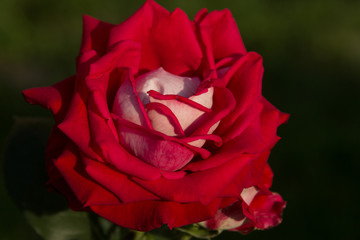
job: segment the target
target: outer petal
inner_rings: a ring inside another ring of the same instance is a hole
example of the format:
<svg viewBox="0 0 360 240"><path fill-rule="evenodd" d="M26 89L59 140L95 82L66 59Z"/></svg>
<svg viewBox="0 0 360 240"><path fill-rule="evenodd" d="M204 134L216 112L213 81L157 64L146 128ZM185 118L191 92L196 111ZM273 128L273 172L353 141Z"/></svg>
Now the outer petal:
<svg viewBox="0 0 360 240"><path fill-rule="evenodd" d="M85 170L91 179L100 185L105 189L117 196L123 203L127 203L139 201L152 200L160 200L159 198L146 190L130 180L128 176L120 172L115 170L110 166L104 163L101 163L88 158L86 156L82 156L84 163Z"/></svg>
<svg viewBox="0 0 360 240"><path fill-rule="evenodd" d="M250 121L260 114L261 106L260 100L261 94L261 85L263 73L262 59L257 53L249 53L240 58L227 72L219 81L219 85L227 85L227 88L231 91L235 98L236 102L236 107L221 123L216 131L226 139L223 140L230 139L235 135L237 135L247 127Z"/></svg>
<svg viewBox="0 0 360 240"><path fill-rule="evenodd" d="M242 156L234 158L219 167L197 172L191 173L180 179L171 180L162 178L154 181L146 181L135 178L133 180L143 187L164 199L179 202L194 202L201 201L204 205L210 202L215 198L220 195L222 191L236 179L237 192L234 192L235 196L239 195L246 183L251 172L251 167L252 157L256 157L249 155L242 155ZM240 174L242 178L237 178Z"/></svg>
<svg viewBox="0 0 360 240"><path fill-rule="evenodd" d="M162 224L167 224L170 228L177 227L202 221L213 216L217 210L221 205L221 199L216 199L207 205L203 205L199 203L186 203L188 204L165 201L147 201L125 204L121 204L114 206L92 206L91 208L94 212L107 219L119 225L124 227L141 231L149 231L153 229L161 227Z"/></svg>
<svg viewBox="0 0 360 240"><path fill-rule="evenodd" d="M201 37L205 46L206 52L211 51L212 56L215 60L219 60L226 57L236 54L244 55L246 51L237 26L235 21L228 9L220 11L215 11L211 12L206 15L202 12L202 14L198 15L195 20L195 23L198 24Z"/></svg>
<svg viewBox="0 0 360 240"><path fill-rule="evenodd" d="M51 111L54 116L56 122L59 123L64 117L68 108L73 91L74 85L75 75L64 80L49 87L44 87L28 89L23 91L24 99L31 104L38 104L46 108L51 110Z"/></svg>
<svg viewBox="0 0 360 240"><path fill-rule="evenodd" d="M54 160L55 160L61 155L65 148L67 144L68 140L64 134L56 127L53 127L49 139L47 146L46 153L46 168L49 179L47 183L48 187L57 191L63 194L67 198L68 202L70 208L74 210L84 210L84 207L75 196L75 195L70 188L68 184L54 164Z"/></svg>
<svg viewBox="0 0 360 240"><path fill-rule="evenodd" d="M202 54L190 21L186 15L182 10L178 9L171 13L153 1L147 1L140 9L127 20L113 28L110 33L109 46L123 40L132 40L141 44L142 48L142 56L140 69L144 71L150 71L162 67L169 72L178 75L186 74L193 75L201 63Z"/></svg>
<svg viewBox="0 0 360 240"><path fill-rule="evenodd" d="M79 162L79 156L76 152L75 147L69 143L66 147L62 154L54 161L54 165L61 174L67 183L75 197L83 206L87 206L95 204L99 205L100 204L111 205L120 203L119 199L118 199L112 194L88 178L87 174L84 171L84 169ZM63 186L59 189L59 190L63 189Z"/></svg>
<svg viewBox="0 0 360 240"><path fill-rule="evenodd" d="M80 54L93 49L94 50L100 55L102 55L106 50L107 45L108 41L109 32L110 30L114 25L100 21L96 19L86 15L84 15L83 18L83 30L82 41L80 49Z"/></svg>
<svg viewBox="0 0 360 240"><path fill-rule="evenodd" d="M264 105L264 108L259 118L255 119L241 134L231 140L237 142L238 146L246 152L249 153L260 153L273 146L277 142L278 138L276 133L278 126L285 122L288 118L288 114L281 113L280 111L270 104L267 100L263 98L262 101Z"/></svg>

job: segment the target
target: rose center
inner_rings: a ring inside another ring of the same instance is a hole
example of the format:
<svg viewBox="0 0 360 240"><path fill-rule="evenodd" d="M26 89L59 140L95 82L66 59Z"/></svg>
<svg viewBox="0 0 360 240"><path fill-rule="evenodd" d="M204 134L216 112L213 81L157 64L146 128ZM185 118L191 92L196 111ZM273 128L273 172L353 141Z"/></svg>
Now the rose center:
<svg viewBox="0 0 360 240"><path fill-rule="evenodd" d="M126 79L117 92L113 106L113 112L123 119L127 120L140 126L152 129L168 136L174 137L180 140L190 136L201 124L204 119L205 110L210 110L213 103L213 88L209 88L206 92L197 95L197 89L202 81L197 77L181 77L167 72L162 68L158 69L143 75L134 80L130 78ZM124 126L118 129L121 144L123 145L135 155L141 159L157 167L167 170L176 170L187 164L193 157L193 151L185 151L186 147L170 141L165 144L163 140L158 140L148 135L141 134L137 134L132 130L124 130ZM201 147L205 143L205 139L195 139L194 141L186 143L196 147ZM178 150L182 153L171 156L163 156L170 153ZM215 130L218 124L216 124L207 132L210 134Z"/></svg>

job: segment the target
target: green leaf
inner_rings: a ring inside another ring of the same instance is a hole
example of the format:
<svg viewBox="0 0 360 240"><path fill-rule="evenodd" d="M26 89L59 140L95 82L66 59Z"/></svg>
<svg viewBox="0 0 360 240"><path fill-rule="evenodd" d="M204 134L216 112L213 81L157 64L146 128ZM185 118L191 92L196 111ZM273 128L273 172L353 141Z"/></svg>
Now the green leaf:
<svg viewBox="0 0 360 240"><path fill-rule="evenodd" d="M39 216L30 211L25 211L24 213L29 222L34 228L37 233L46 240L87 240L91 239L91 235L90 222L86 212L77 212L70 210L66 210L54 214L48 215L43 215Z"/></svg>
<svg viewBox="0 0 360 240"><path fill-rule="evenodd" d="M210 239L215 237L222 233L221 232L220 230L210 230L202 227L198 224L194 224L186 226L179 228L175 228L180 231L188 234L194 237L202 239Z"/></svg>

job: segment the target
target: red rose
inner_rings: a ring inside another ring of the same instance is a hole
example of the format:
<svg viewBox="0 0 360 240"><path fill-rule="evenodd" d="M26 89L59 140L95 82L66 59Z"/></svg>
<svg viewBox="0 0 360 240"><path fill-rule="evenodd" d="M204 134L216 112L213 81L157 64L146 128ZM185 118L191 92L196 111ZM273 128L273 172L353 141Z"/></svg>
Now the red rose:
<svg viewBox="0 0 360 240"><path fill-rule="evenodd" d="M132 229L147 231L166 224L171 228L199 222L211 228L226 228L246 232L254 228L264 229L279 224L284 203L279 195L269 192L272 176L267 160L270 150L279 138L276 134L277 127L289 118L271 105L261 94L261 84L263 69L261 57L256 53L246 51L234 20L228 10L210 12L202 9L196 16L194 21L190 21L184 12L178 9L171 13L153 1L149 0L129 19L118 25L108 24L84 15L83 37L75 75L52 86L25 90L23 94L29 103L38 104L51 110L54 116L55 124L49 140L47 152L47 169L50 185L66 196L72 209L92 211L117 224ZM224 215L229 221L236 220L234 224L223 226Z"/></svg>

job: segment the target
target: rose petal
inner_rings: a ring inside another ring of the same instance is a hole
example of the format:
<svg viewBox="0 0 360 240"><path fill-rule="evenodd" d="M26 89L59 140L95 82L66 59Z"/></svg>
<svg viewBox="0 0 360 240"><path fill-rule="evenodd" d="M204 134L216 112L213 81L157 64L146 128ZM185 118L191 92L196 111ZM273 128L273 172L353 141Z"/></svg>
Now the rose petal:
<svg viewBox="0 0 360 240"><path fill-rule="evenodd" d="M264 151L275 144L278 140L276 133L278 126L285 122L289 115L282 113L268 102L264 97L262 100L264 107L259 118L254 120L241 134L235 137L232 141L236 141L241 147L245 152L252 153L260 153Z"/></svg>
<svg viewBox="0 0 360 240"><path fill-rule="evenodd" d="M68 140L64 134L55 126L54 126L50 134L49 139L47 146L46 153L46 169L49 179L47 185L49 189L54 189L59 192L63 194L67 198L69 207L74 210L79 211L85 211L84 206L81 204L72 191L62 175L59 171L54 164L54 160L56 160L63 152L67 144Z"/></svg>
<svg viewBox="0 0 360 240"><path fill-rule="evenodd" d="M149 101L148 93L151 89L164 95L179 95L188 98L194 95L197 89L201 82L198 77L184 77L172 74L166 71L161 67L160 68L142 75L136 79L136 89L140 97L141 101L145 106Z"/></svg>
<svg viewBox="0 0 360 240"><path fill-rule="evenodd" d="M222 136L226 130L233 133L230 129L233 125L235 121L237 121L239 117L246 118L250 114L243 114L249 107L250 110L254 108L249 106L256 103L255 110L260 108L257 106L261 96L261 86L263 71L262 61L261 57L257 54L250 52L238 60L227 72L223 78L219 79L220 85L227 85L227 88L231 91L235 98L236 102L236 106L234 110L222 121L217 131ZM256 110L254 113L257 114Z"/></svg>
<svg viewBox="0 0 360 240"><path fill-rule="evenodd" d="M149 200L160 200L159 197L154 195L142 188L138 185L130 180L127 175L115 170L108 165L93 160L82 156L84 162L85 168L86 173L90 176L92 180L96 182L104 188L118 197L123 203L127 203L131 202Z"/></svg>
<svg viewBox="0 0 360 240"><path fill-rule="evenodd" d="M160 170L155 168L132 156L120 145L117 138L114 134L113 128L114 124L112 118L107 119L98 114L96 110L98 106L96 104L96 97L97 95L95 91L89 95L88 100L88 116L89 126L91 134L91 145L101 156L100 160L107 162L111 164L118 170L126 174L135 175L145 179L155 179L161 177ZM121 139L120 135L119 139Z"/></svg>
<svg viewBox="0 0 360 240"><path fill-rule="evenodd" d="M249 206L249 213L253 215L254 220L253 224L256 229L267 229L275 226L281 223L282 219L282 212L286 205L286 203L279 194L268 191L260 191L254 198Z"/></svg>
<svg viewBox="0 0 360 240"><path fill-rule="evenodd" d="M83 30L82 41L80 49L80 54L93 49L94 50L100 55L102 55L106 50L106 49L108 42L108 38L110 29L114 27L115 25L103 22L89 16L85 15L83 17Z"/></svg>
<svg viewBox="0 0 360 240"><path fill-rule="evenodd" d="M87 174L83 171L83 166L79 166L80 162L78 160L79 156L76 152L75 148L70 142L66 147L62 154L53 162L57 169L65 180L78 201L84 206L97 205L111 205L120 203L119 199L117 199L114 195L107 191L102 187L92 181L88 179Z"/></svg>
<svg viewBox="0 0 360 240"><path fill-rule="evenodd" d="M140 69L148 71L162 67L173 74L180 75L185 73L192 74L196 71L201 62L202 54L190 21L184 12L180 9L176 9L171 13L153 1L147 1L142 7L127 20L113 28L110 32L109 46L123 40L132 40L141 44L142 48L142 56Z"/></svg>
<svg viewBox="0 0 360 240"><path fill-rule="evenodd" d="M265 151L253 162L252 173L250 178L247 184L247 187L258 185L258 184L263 176L269 155L270 155L270 150L271 150L270 148Z"/></svg>
<svg viewBox="0 0 360 240"><path fill-rule="evenodd" d="M168 225L170 229L174 227L178 227L202 221L213 216L221 204L221 199L216 199L207 205L203 205L200 203L183 203L164 201L144 201L125 204L121 204L113 206L91 206L91 208L94 212L107 219L121 226L132 229L135 229L139 231L149 231L160 227L164 224Z"/></svg>
<svg viewBox="0 0 360 240"><path fill-rule="evenodd" d="M212 56L207 56L217 60L236 54L240 54L242 55L247 54L237 26L235 21L231 13L228 9L220 11L215 11L211 12L206 15L202 12L201 15L196 16L196 22L199 26L199 30L201 35L202 40L207 39L203 43L207 52L212 52Z"/></svg>
<svg viewBox="0 0 360 240"><path fill-rule="evenodd" d="M243 178L242 181L238 181L237 183L239 190L235 196L239 195L246 183L251 172L251 161L254 156L246 155L242 155L242 156L234 158L217 168L213 168L198 172L191 173L185 176L181 179L171 180L161 178L154 181L146 181L136 178L132 179L146 189L164 199L179 202L193 202L200 201L204 204L208 203L218 196L224 189L228 185L240 174Z"/></svg>
<svg viewBox="0 0 360 240"><path fill-rule="evenodd" d="M214 125L221 121L225 117L232 111L236 104L234 97L230 91L226 88L214 87L213 104L212 111L204 114L202 116L198 121L200 124L197 125L195 130L191 133L194 135L200 135L207 134Z"/></svg>
<svg viewBox="0 0 360 240"><path fill-rule="evenodd" d="M218 211L214 217L206 221L199 223L203 226L209 229L216 230L228 230L236 228L242 225L243 225L246 220L246 216L243 213L240 200L231 205Z"/></svg>
<svg viewBox="0 0 360 240"><path fill-rule="evenodd" d="M117 68L127 68L133 73L138 71L139 64L141 57L141 47L138 43L131 41L122 41L113 45L111 49L110 49L102 56L92 63L90 65L90 69L87 78L95 78L113 70ZM99 89L99 86L94 85L94 88L89 87L91 91L91 89ZM106 85L102 82L101 86L103 87Z"/></svg>
<svg viewBox="0 0 360 240"><path fill-rule="evenodd" d="M145 126L151 129L153 128L148 117L144 107L141 101L140 96L136 89L135 82L132 73L128 72L125 80L117 91L115 99L113 105L112 112L121 118L129 121L133 123L141 126Z"/></svg>
<svg viewBox="0 0 360 240"><path fill-rule="evenodd" d="M159 103L169 108L176 117L180 124L185 134L186 135L190 135L193 130L199 128L197 127L202 123L198 120L206 113L201 109L196 108L184 102L179 101L176 99L163 100L158 98L153 97L153 95L150 95L150 103ZM199 104L204 107L211 108L212 104L213 89L209 89L208 92L190 97L189 100ZM148 114L151 121L155 130L164 128L164 125L171 129L172 124L167 121L157 121L161 113L154 111L150 110ZM210 134L213 132L206 132Z"/></svg>
<svg viewBox="0 0 360 240"><path fill-rule="evenodd" d="M65 115L70 102L71 97L73 93L74 84L75 80L75 75L64 80L49 87L44 87L28 89L22 92L24 96L26 101L31 104L39 104L45 108L50 109L54 117L56 122L59 123L63 119Z"/></svg>
<svg viewBox="0 0 360 240"><path fill-rule="evenodd" d="M274 175L269 165L267 164L266 164L261 178L258 183L259 188L265 189L269 189L271 187L272 183L273 175Z"/></svg>
<svg viewBox="0 0 360 240"><path fill-rule="evenodd" d="M194 157L194 152L187 147L185 143L181 144L180 141L175 142L168 139L164 139L161 135L146 131L140 126L129 122L127 123L123 120L116 118L116 122L115 122L118 132L120 143L128 149L131 153L151 165L166 171L174 171L180 169L190 161Z"/></svg>

